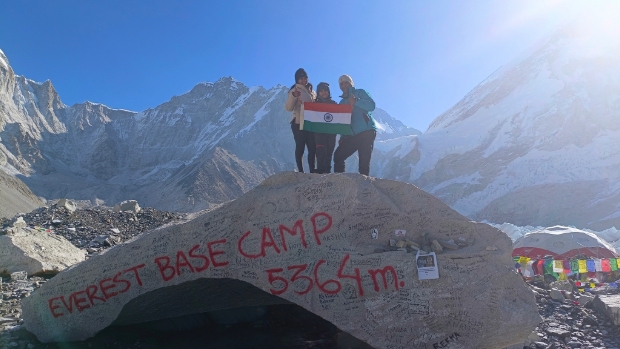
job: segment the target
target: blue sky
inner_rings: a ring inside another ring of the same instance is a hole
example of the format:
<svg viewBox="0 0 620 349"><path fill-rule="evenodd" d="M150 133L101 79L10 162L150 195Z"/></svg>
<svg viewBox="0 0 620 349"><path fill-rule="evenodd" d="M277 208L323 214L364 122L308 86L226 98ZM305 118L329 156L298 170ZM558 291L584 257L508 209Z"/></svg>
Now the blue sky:
<svg viewBox="0 0 620 349"><path fill-rule="evenodd" d="M599 6L597 1L546 0L403 1L114 1L4 1L0 14L0 45L16 73L37 81L51 80L64 103L70 105L88 100L105 104L111 107L139 111L156 106L190 90L197 83L231 76L249 86L259 85L269 88L278 84L291 85L296 68L304 67L315 87L320 81L330 82L334 96L338 77L345 73L352 76L357 87L368 90L379 106L406 124L425 131L433 119L457 102L469 91L494 71L570 17L590 6Z"/></svg>

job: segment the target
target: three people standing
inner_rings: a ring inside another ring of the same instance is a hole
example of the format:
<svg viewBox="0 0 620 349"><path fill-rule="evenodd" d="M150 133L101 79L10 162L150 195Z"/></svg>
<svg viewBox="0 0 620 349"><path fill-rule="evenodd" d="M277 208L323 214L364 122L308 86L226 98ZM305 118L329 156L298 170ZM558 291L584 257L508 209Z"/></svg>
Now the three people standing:
<svg viewBox="0 0 620 349"><path fill-rule="evenodd" d="M348 104L352 105L351 124L351 133L346 135L341 135L338 148L333 152L335 146L336 134L314 133L299 129L301 102L336 103L331 98L329 84L322 82L317 86L318 97L312 90L312 85L308 83L307 73L300 67L295 74L296 84L291 87L285 106L286 111L293 111L293 117L291 125L296 145L295 156L299 172L304 172L302 159L305 147L308 146L308 161L310 168L310 172L323 173L331 173L332 152L334 158L334 172L345 172L345 160L357 151L359 158L359 174L369 175L370 169L370 161L377 129L375 121L371 113L375 108L375 102L364 89L355 89L353 79L347 75L342 75L339 79L339 86L342 91L340 104ZM317 166L314 170L315 155Z"/></svg>

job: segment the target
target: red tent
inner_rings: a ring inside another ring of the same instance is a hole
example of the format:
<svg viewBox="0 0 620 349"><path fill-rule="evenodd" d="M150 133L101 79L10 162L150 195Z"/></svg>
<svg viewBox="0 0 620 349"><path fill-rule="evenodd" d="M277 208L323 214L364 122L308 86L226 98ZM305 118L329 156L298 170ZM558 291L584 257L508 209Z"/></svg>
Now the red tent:
<svg viewBox="0 0 620 349"><path fill-rule="evenodd" d="M523 256L531 258L541 258L550 254L555 259L569 259L578 256L601 258L616 258L620 257L612 245L602 239L595 234L574 228L562 226L555 226L528 233L516 240L513 245L513 256Z"/></svg>

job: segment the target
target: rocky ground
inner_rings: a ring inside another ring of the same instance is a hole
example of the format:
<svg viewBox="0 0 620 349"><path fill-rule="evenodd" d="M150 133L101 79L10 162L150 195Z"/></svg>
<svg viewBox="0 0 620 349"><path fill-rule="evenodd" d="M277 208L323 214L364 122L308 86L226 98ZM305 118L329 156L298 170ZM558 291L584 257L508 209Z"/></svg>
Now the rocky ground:
<svg viewBox="0 0 620 349"><path fill-rule="evenodd" d="M71 211L62 206L53 205L49 207L43 207L21 216L29 227L37 228L50 233L63 236L74 245L79 248L84 249L91 255L116 244L122 243L144 232L171 222L182 220L185 215L176 213L161 211L151 208L143 208L137 213L130 211L124 211L114 212L111 207L99 206ZM0 220L0 231L11 225L15 219L11 220Z"/></svg>
<svg viewBox="0 0 620 349"><path fill-rule="evenodd" d="M583 306L573 299L566 299L562 301L554 300L551 296L549 290L532 285L532 289L536 296L539 312L543 319L530 337L531 344L523 348L531 349L572 348L590 349L597 348L620 349L620 328L614 325L608 318L592 309L592 301ZM609 292L618 292L614 290Z"/></svg>
<svg viewBox="0 0 620 349"><path fill-rule="evenodd" d="M0 305L0 348L32 349L37 348L185 348L335 348L338 331L332 324L294 305L269 306L263 317L251 323L231 324L223 323L210 314L200 314L191 319L177 319L175 323L191 323L189 327L181 327L160 322L147 323L135 326L109 327L91 339L81 342L45 344L38 341L35 336L22 328L21 300L43 284L52 275L28 277L24 280L16 280L7 275L3 275L2 298ZM77 247L86 250L89 256L131 239L144 232L172 222L181 221L186 217L182 214L159 211L152 208L143 208L137 213L126 211L115 212L109 207L100 206L78 209L72 212L61 206L53 205L49 207L43 207L21 216L28 226L64 237ZM0 219L0 233L14 223L15 219Z"/></svg>
<svg viewBox="0 0 620 349"><path fill-rule="evenodd" d="M177 348L248 348L363 348L357 344L344 344L347 340L332 324L294 305L285 305L266 307L264 316L250 323L224 324L211 314L200 314L166 323L158 322L122 327L109 327L91 339L81 342L45 344L40 342L30 333L21 327L21 300L46 282L46 277L35 276L22 280L5 275L1 286L2 300L0 304L0 348L34 349L45 348L132 348L150 349ZM165 224L185 219L183 215L146 208L137 213L129 212L114 212L108 207L84 208L71 212L63 207L50 206L38 209L22 216L28 226L44 230L51 234L62 235L78 247L86 250L92 255L112 246L129 240L143 232ZM541 283L539 287L532 285L543 320L532 334L525 349L556 348L620 348L620 328L615 326L606 318L591 308L591 302L584 306L570 299L555 301ZM10 226L12 220L2 220L0 224L0 230Z"/></svg>

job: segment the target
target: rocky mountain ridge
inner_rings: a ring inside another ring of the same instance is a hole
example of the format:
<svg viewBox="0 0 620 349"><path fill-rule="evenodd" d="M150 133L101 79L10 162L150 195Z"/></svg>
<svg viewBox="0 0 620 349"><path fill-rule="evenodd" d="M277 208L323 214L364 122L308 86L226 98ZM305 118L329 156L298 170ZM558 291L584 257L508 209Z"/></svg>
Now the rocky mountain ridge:
<svg viewBox="0 0 620 349"><path fill-rule="evenodd" d="M272 88L248 87L233 78L223 78L213 83L200 83L188 92L158 106L141 112L113 109L101 104L87 102L70 106L64 105L50 82L38 83L14 74L5 55L0 53L3 63L0 68L0 166L4 171L19 176L37 195L50 199L62 197L95 201L99 199L111 204L126 199L138 199L141 204L171 211L198 211L237 197L255 186L272 173L294 170L293 156L294 145L288 121L291 115L282 108L288 92L286 87L279 85ZM379 109L375 112L380 126L379 139L391 139L421 134ZM381 161L381 154L377 153L375 161Z"/></svg>

